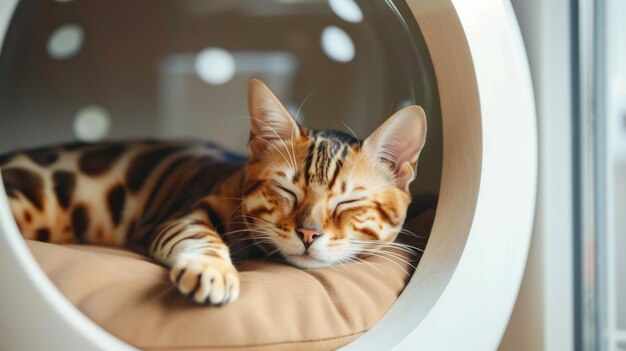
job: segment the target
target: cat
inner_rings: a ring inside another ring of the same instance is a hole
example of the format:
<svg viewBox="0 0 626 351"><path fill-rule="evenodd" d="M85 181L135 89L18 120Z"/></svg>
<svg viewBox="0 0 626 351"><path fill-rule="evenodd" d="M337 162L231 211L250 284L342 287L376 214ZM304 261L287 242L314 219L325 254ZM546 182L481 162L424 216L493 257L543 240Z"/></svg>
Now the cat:
<svg viewBox="0 0 626 351"><path fill-rule="evenodd" d="M16 222L25 238L55 243L85 243L140 247L155 260L170 268L170 278L181 293L202 304L221 305L236 301L240 292L239 278L230 253L256 249L268 255L278 255L289 264L306 269L332 265L376 250L378 243L394 241L403 225L411 198L409 184L414 180L417 161L426 139L426 121L424 111L417 105L405 107L391 116L363 142L344 132L311 130L299 124L264 83L252 77L248 87L250 130L247 159L210 143L148 140L108 142L90 144L80 143L18 151L2 156L0 163L3 181Z"/></svg>

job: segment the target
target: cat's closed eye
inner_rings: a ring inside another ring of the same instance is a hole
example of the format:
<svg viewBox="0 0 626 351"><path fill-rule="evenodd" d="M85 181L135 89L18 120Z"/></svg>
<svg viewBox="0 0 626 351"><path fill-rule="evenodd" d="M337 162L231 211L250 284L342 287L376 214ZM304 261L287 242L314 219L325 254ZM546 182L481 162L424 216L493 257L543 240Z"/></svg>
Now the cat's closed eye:
<svg viewBox="0 0 626 351"><path fill-rule="evenodd" d="M350 198L341 201L336 204L333 213L334 216L347 209L359 206L359 202L363 201L367 199L365 196L360 196L362 197Z"/></svg>
<svg viewBox="0 0 626 351"><path fill-rule="evenodd" d="M274 184L279 193L289 200L293 202L294 208L297 204L298 200L298 198L296 194L293 190L288 189L288 188L281 185L277 182L274 182Z"/></svg>

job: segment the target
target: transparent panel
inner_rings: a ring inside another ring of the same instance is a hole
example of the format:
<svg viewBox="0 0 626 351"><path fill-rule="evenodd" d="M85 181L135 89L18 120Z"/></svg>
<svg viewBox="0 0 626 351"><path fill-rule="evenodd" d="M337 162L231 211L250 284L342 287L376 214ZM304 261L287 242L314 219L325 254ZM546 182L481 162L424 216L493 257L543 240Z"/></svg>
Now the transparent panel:
<svg viewBox="0 0 626 351"><path fill-rule="evenodd" d="M415 192L438 193L441 165L441 128L437 86L428 54L417 25L403 1L367 2L308 0L215 0L68 1L45 1L23 0L19 4L10 27L0 62L0 152L18 148L62 142L76 139L91 140L143 137L174 138L196 138L216 141L234 150L244 152L248 135L246 92L248 78L260 77L273 89L293 114L311 128L346 130L346 124L361 138L365 137L388 116L405 105L416 103L423 106L429 118L429 140L420 160L419 181L414 183Z"/></svg>

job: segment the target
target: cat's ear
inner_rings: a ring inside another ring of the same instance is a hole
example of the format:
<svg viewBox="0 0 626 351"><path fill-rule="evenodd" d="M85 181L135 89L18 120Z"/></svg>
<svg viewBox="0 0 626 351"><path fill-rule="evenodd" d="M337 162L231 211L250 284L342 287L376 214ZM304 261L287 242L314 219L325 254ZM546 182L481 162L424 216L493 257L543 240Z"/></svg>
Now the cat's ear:
<svg viewBox="0 0 626 351"><path fill-rule="evenodd" d="M249 81L248 92L248 98L250 118L250 136L248 148L253 159L262 157L271 145L281 145L280 139L286 142L298 137L301 133L300 128L284 106L268 87L261 81L252 77Z"/></svg>
<svg viewBox="0 0 626 351"><path fill-rule="evenodd" d="M408 185L415 179L415 171L419 155L424 145L426 138L427 126L425 114L422 108L416 105L412 105L402 109L391 116L367 138L363 144L364 151L371 155L378 161L388 164L395 173L396 186L402 189L407 189Z"/></svg>

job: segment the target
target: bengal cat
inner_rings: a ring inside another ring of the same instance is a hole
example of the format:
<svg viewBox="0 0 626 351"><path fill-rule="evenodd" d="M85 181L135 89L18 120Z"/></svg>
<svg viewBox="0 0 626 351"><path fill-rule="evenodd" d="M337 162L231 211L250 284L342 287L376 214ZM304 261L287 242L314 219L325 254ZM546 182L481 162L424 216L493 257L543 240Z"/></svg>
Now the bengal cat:
<svg viewBox="0 0 626 351"><path fill-rule="evenodd" d="M83 243L141 247L154 259L171 269L170 278L180 291L199 303L221 305L235 301L239 294L238 272L232 262L231 253L255 247L267 254L278 254L287 262L300 268L317 268L348 260L376 249L379 244L393 242L402 227L411 198L408 186L415 177L415 167L426 138L426 122L423 110L417 106L409 106L395 113L364 141L338 131L314 131L298 124L267 86L259 80L251 79L249 85L250 134L247 160L212 144L193 142L130 141L89 144L79 143L13 152L0 158L3 181L14 217L25 238L55 243Z"/></svg>

